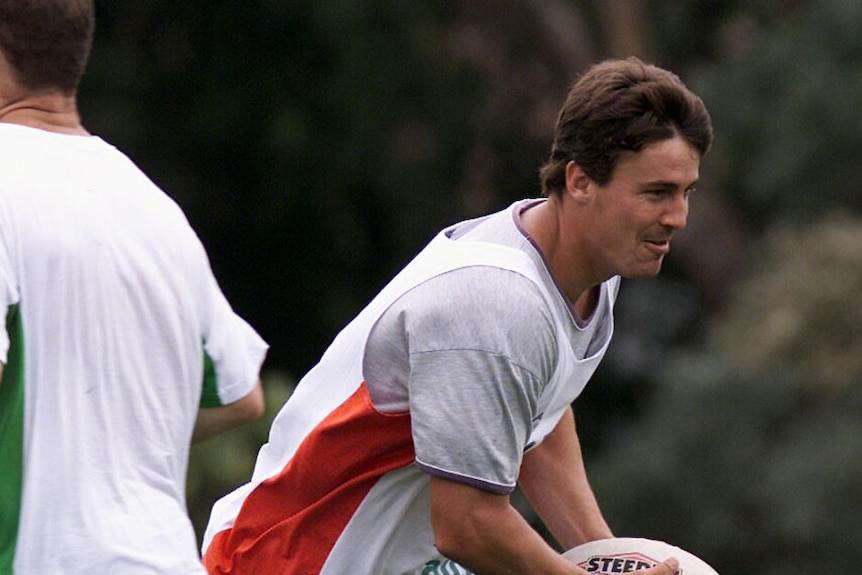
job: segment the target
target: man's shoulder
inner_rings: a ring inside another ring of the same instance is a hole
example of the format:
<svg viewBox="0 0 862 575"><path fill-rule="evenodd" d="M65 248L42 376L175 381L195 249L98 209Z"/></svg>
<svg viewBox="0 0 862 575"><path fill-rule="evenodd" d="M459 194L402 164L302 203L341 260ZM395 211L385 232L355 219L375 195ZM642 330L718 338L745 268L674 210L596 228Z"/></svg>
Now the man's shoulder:
<svg viewBox="0 0 862 575"><path fill-rule="evenodd" d="M534 308L538 305L544 306L544 298L540 288L535 281L525 275L510 269L484 264L477 264L450 270L424 281L405 294L405 301L410 301L425 307L430 305L451 307L461 310L469 308L476 308L486 313L503 308Z"/></svg>
<svg viewBox="0 0 862 575"><path fill-rule="evenodd" d="M471 340L480 340L485 338L506 340L517 345L525 340L553 337L554 323L551 310L539 287L530 279L514 271L485 265L477 265L452 270L425 281L406 293L394 303L388 313L398 314L408 331L415 333L460 334L466 344Z"/></svg>

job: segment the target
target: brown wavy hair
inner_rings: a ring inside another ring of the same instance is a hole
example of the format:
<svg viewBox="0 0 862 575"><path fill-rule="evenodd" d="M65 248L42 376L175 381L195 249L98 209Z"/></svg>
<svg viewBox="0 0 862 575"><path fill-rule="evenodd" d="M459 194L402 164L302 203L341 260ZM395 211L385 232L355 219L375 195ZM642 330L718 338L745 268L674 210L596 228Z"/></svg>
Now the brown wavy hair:
<svg viewBox="0 0 862 575"><path fill-rule="evenodd" d="M712 121L702 100L688 89L676 74L633 57L622 60L609 60L591 67L572 87L558 116L550 157L540 171L543 194L560 193L565 187L566 164L575 161L588 177L600 185L606 185L611 179L621 151L639 151L651 143L680 135L703 155L709 150L713 137Z"/></svg>

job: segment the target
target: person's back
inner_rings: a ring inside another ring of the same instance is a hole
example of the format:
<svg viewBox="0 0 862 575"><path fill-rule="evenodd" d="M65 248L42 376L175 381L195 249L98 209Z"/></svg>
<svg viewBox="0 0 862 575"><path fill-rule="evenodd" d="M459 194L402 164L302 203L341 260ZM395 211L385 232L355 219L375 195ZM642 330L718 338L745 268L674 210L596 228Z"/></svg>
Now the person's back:
<svg viewBox="0 0 862 575"><path fill-rule="evenodd" d="M202 387L183 383L204 381L200 334L208 318L209 273L203 251L177 207L118 152L97 138L62 135L16 126L0 124L0 223L2 270L14 270L14 277L3 277L4 300L12 306L7 318L11 354L19 353L17 367L10 360L4 371L3 393L21 392L23 467L22 515L17 540L18 563L28 573L66 572L121 573L137 562L161 555L172 562L163 572L184 573L199 570L193 533L184 505L184 482L191 435ZM104 547L114 547L117 564L104 564ZM10 480L12 466L4 465L4 481Z"/></svg>
<svg viewBox="0 0 862 575"><path fill-rule="evenodd" d="M180 575L204 573L185 503L185 483L190 443L262 415L263 405L258 374L268 346L245 321L235 314L217 285L204 249L179 207L118 150L86 131L80 123L74 92L89 50L93 18L92 0L11 0L0 4L0 315L5 327L0 333L0 574L31 575Z"/></svg>

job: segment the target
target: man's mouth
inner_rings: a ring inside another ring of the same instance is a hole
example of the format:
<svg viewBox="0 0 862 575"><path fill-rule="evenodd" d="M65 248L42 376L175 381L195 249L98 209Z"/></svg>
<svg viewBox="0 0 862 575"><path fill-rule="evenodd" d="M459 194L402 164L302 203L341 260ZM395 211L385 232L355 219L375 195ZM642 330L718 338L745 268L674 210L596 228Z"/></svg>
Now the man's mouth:
<svg viewBox="0 0 862 575"><path fill-rule="evenodd" d="M670 250L670 239L653 239L649 240L645 240L644 243L652 252L662 255L667 254Z"/></svg>

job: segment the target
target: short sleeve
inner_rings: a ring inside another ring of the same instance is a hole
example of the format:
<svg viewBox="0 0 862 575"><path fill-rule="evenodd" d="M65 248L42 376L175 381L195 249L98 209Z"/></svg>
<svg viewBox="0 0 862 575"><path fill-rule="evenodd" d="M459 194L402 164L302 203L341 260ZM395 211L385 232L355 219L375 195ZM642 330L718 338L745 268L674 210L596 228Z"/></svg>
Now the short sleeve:
<svg viewBox="0 0 862 575"><path fill-rule="evenodd" d="M258 380L261 368L269 346L246 321L236 314L220 289L213 275L210 271L207 275L203 329L204 367L204 385L201 400L201 407L211 407L229 404L242 398L252 391Z"/></svg>
<svg viewBox="0 0 862 575"><path fill-rule="evenodd" d="M514 490L522 458L537 412L538 398L551 376L557 355L556 334L550 313L539 290L529 279L508 270L478 266L445 274L413 290L401 304L409 345L409 400L417 464L428 473L467 483L491 492L508 493Z"/></svg>

